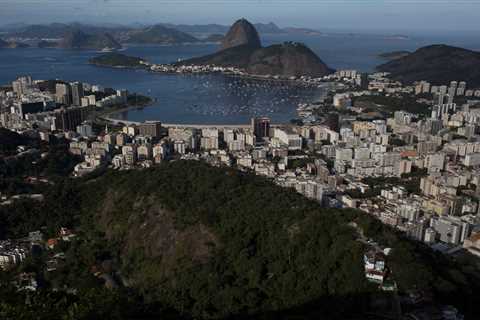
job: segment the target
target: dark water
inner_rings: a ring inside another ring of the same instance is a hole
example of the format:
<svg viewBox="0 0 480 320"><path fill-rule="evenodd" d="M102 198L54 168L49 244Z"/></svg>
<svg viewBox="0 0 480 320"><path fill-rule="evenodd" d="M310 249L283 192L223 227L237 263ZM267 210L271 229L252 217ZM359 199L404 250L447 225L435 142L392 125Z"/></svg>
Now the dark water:
<svg viewBox="0 0 480 320"><path fill-rule="evenodd" d="M218 75L196 76L154 74L141 71L100 68L86 64L89 58L99 53L94 51L80 51L29 48L25 49L0 49L0 83L4 84L13 80L20 75L28 74L37 79L50 79L55 78L73 81L77 80L114 88L125 88L133 92L145 94L157 99L157 103L142 110L130 111L117 116L134 121L158 120L168 123L246 123L252 115L266 115L279 122L287 121L295 116L295 109L298 103L316 99L323 93L322 89L293 88L278 84L267 85L262 82L241 80ZM436 43L445 43L472 49L480 49L480 38L460 35L450 36L413 37L406 40L390 39L383 36L369 35L350 35L308 36L295 35L288 39L306 43L330 66L337 69L351 68L363 71L372 71L375 66L383 62L377 55L382 52L388 52L398 50L412 50L425 45ZM190 46L130 46L123 53L130 55L139 56L156 63L165 63L211 53L216 50L216 45L194 45ZM270 36L263 39L265 45L286 41L285 36Z"/></svg>

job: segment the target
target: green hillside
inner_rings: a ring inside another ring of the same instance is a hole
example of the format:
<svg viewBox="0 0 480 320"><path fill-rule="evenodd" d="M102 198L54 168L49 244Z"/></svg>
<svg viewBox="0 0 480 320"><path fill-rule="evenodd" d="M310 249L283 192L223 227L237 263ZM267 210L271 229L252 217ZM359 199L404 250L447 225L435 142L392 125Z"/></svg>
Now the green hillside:
<svg viewBox="0 0 480 320"><path fill-rule="evenodd" d="M144 313L146 308L152 312L169 308L184 316L205 319L235 317L278 319L364 319L364 315L378 312L371 304L372 299L393 299L391 294L379 292L377 288L365 280L362 257L367 247L358 239L358 230L349 225L354 221L365 235L393 249L387 261L401 295L412 289L427 293L437 302L454 304L468 315L473 314L479 301L476 293L480 286L477 269L468 261L453 261L418 244L405 239L400 234L361 212L349 210L326 209L291 190L278 187L267 179L225 168L215 168L201 162L177 161L146 170L107 173L59 184L49 193L41 210L35 211L36 219L29 220L27 230L60 224L77 228L79 239L70 246L66 253L66 264L60 271L49 276L48 282L61 287L95 288L97 281L89 271L94 266L103 266L108 262L110 272L129 288L119 296L130 295L138 298ZM30 212L28 205L3 208L0 216L10 221ZM17 221L16 232L23 233Z"/></svg>
<svg viewBox="0 0 480 320"><path fill-rule="evenodd" d="M112 52L114 53L108 53L97 56L90 59L89 63L100 66L119 67L138 68L142 68L146 66L141 63L143 60L142 58L129 56L123 54Z"/></svg>

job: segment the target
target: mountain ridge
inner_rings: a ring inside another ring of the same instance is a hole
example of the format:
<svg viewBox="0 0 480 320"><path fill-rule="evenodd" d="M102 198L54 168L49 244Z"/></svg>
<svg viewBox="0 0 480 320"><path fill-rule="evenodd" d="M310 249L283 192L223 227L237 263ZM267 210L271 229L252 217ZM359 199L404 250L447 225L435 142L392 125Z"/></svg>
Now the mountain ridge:
<svg viewBox="0 0 480 320"><path fill-rule="evenodd" d="M58 44L59 48L70 49L102 49L106 48L113 49L119 49L122 47L111 35L107 33L95 35L87 34L82 31L78 30L74 30L66 33L62 39Z"/></svg>
<svg viewBox="0 0 480 320"><path fill-rule="evenodd" d="M157 25L160 25L165 27L183 32L195 37L200 38L213 34L220 34L225 35L231 27L227 25L215 24L175 24L171 23L143 24L132 24L128 25L116 24L90 24L78 22L66 23L57 23L46 24L26 24L6 25L0 28L10 36L21 38L40 39L59 39L63 37L67 31L79 29L86 33L91 33L95 34L108 32L117 37L121 38L127 33L133 31L137 31ZM255 23L254 26L260 34L286 34L291 33L320 34L321 32L314 29L295 27L280 27L272 22L267 23Z"/></svg>
<svg viewBox="0 0 480 320"><path fill-rule="evenodd" d="M125 42L136 43L161 44L188 43L193 43L200 42L200 40L188 34L178 30L166 27L160 24L159 24L139 30L137 30L128 32Z"/></svg>

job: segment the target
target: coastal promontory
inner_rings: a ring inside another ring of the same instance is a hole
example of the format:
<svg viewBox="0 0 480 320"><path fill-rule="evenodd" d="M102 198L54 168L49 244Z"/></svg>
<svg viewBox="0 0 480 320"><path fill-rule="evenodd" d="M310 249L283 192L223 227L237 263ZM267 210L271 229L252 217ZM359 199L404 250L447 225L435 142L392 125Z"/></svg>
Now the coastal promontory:
<svg viewBox="0 0 480 320"><path fill-rule="evenodd" d="M222 42L220 50L214 54L182 61L176 65L213 65L223 67L234 67L244 69L247 73L257 75L267 75L287 77L296 77L305 75L315 77L325 76L333 72L313 51L303 44L291 42L287 42L266 47L262 47L258 33L253 25L244 18L234 23Z"/></svg>
<svg viewBox="0 0 480 320"><path fill-rule="evenodd" d="M459 80L466 81L469 85L476 86L480 85L480 53L472 50L445 45L432 45L421 48L410 54L398 59L388 62L377 67L378 71L389 72L391 78L406 83L410 83L417 81L425 80L435 84L443 84Z"/></svg>

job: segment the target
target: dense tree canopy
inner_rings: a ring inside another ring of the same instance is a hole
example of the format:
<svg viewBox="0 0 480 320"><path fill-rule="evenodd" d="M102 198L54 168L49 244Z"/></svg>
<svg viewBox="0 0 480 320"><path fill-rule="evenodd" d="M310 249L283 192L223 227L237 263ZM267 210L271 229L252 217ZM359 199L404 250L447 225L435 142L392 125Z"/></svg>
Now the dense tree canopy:
<svg viewBox="0 0 480 320"><path fill-rule="evenodd" d="M468 261L457 262L406 239L401 234L362 212L351 210L326 209L291 190L279 187L264 178L226 168L213 168L201 162L175 161L151 169L122 172L110 171L73 180L61 180L49 187L44 203L21 202L0 212L3 236L24 236L26 232L46 226L52 232L62 225L75 227L79 238L64 249L66 258L65 264L46 278L46 292L35 299L50 299L48 287L67 287L93 291L85 296L66 297L65 311L71 310L70 300L87 315L100 306L87 298L101 290L102 283L92 276L91 267L108 264L112 269L110 273L129 287L116 289L104 298L108 310L111 301L134 301L129 312L113 307L112 314L129 314L130 310L141 310L138 314L151 315L170 307L186 317L205 318L220 318L245 315L276 318L280 317L343 319L368 311L368 301L377 288L366 281L363 269L363 254L367 248L357 239L359 230L367 236L393 249L387 261L401 294L413 289L431 293L438 302L453 303L468 315L473 315L479 302L475 293L480 287L477 268ZM0 312L16 312L15 303L6 302L0 307ZM352 228L350 222L356 222L360 229ZM101 310L91 318L102 316ZM132 303L120 303L129 308Z"/></svg>

